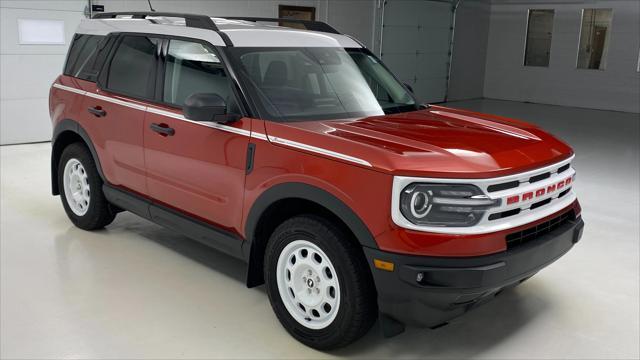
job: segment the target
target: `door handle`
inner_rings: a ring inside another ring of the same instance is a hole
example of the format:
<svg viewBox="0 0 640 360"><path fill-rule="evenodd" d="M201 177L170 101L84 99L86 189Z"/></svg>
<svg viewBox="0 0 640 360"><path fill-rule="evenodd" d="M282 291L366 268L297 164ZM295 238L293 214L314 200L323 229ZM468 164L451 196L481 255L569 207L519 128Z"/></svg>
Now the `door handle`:
<svg viewBox="0 0 640 360"><path fill-rule="evenodd" d="M164 136L172 136L176 133L174 129L169 127L165 124L161 124L153 123L150 126L151 130L152 130Z"/></svg>
<svg viewBox="0 0 640 360"><path fill-rule="evenodd" d="M97 117L102 117L106 116L106 111L101 108L100 106L95 106L97 107L90 107L87 109L89 113L90 113L96 116Z"/></svg>

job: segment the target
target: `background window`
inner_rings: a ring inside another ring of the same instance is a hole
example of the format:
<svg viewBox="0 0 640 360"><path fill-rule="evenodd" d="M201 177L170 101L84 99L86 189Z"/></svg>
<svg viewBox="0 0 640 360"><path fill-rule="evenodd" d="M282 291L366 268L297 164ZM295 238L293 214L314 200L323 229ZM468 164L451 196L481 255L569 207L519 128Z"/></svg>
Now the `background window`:
<svg viewBox="0 0 640 360"><path fill-rule="evenodd" d="M155 53L159 40L141 36L124 36L112 59L107 82L108 89L127 95L146 98L151 96L154 84L149 81L155 78Z"/></svg>
<svg viewBox="0 0 640 360"><path fill-rule="evenodd" d="M612 14L612 9L583 9L578 55L577 67L581 69L605 69L607 52L609 43Z"/></svg>
<svg viewBox="0 0 640 360"><path fill-rule="evenodd" d="M312 21L315 20L315 7L296 6L288 5L279 5L279 18L285 19L308 20ZM287 27L305 29L305 27L303 24L287 22L280 22L279 25Z"/></svg>
<svg viewBox="0 0 640 360"><path fill-rule="evenodd" d="M19 44L24 45L50 45L54 44L61 45L65 44L65 25L64 21L58 20L32 19L18 19L18 30Z"/></svg>
<svg viewBox="0 0 640 360"><path fill-rule="evenodd" d="M186 98L193 94L200 93L214 93L219 95L229 103L230 83L228 78L219 59L210 48L200 43L171 40L168 51L165 73L165 82L163 100L171 104L182 106Z"/></svg>
<svg viewBox="0 0 640 360"><path fill-rule="evenodd" d="M548 9L529 9L528 20L524 65L527 66L540 66L549 67L550 51L552 38L554 10Z"/></svg>

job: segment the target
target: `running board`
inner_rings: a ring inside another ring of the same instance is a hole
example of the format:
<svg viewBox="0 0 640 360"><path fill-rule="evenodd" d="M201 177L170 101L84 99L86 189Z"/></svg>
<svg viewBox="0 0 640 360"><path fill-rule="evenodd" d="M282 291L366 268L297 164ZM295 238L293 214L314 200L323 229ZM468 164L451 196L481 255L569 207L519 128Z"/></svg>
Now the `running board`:
<svg viewBox="0 0 640 360"><path fill-rule="evenodd" d="M169 208L133 193L104 184L103 189L104 195L110 203L123 209L131 212L164 227L177 232L213 248L246 262L242 252L242 245L244 241L241 237L222 229Z"/></svg>

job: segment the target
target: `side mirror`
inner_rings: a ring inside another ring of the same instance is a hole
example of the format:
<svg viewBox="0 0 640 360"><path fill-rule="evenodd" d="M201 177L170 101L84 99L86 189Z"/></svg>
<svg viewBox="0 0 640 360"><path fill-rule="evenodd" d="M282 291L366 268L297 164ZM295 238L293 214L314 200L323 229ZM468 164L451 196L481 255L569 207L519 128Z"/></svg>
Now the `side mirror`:
<svg viewBox="0 0 640 360"><path fill-rule="evenodd" d="M240 118L236 115L228 115L225 100L217 94L213 93L198 93L190 95L185 101L183 108L184 115L187 119L195 121L203 121L225 123L232 122Z"/></svg>
<svg viewBox="0 0 640 360"><path fill-rule="evenodd" d="M408 83L403 83L404 86L412 93L414 93L414 91L411 85L407 84Z"/></svg>

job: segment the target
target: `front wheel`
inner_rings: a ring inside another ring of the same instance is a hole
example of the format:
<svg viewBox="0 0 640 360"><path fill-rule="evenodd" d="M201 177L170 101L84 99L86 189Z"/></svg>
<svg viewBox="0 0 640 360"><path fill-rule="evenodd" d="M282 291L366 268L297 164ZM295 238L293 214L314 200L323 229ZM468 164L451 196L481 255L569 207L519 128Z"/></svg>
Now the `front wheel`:
<svg viewBox="0 0 640 360"><path fill-rule="evenodd" d="M286 221L277 228L270 238L265 257L265 280L270 301L276 315L284 327L294 338L311 347L324 350L335 349L349 344L364 335L375 322L377 314L377 303L375 291L370 273L359 246L349 240L341 229L325 219L309 215L296 217Z"/></svg>
<svg viewBox="0 0 640 360"><path fill-rule="evenodd" d="M111 208L102 191L102 182L91 154L84 144L78 143L72 143L63 150L58 167L58 183L61 198L65 211L70 219L77 227L87 230L99 229L111 223L115 217L115 211Z"/></svg>

